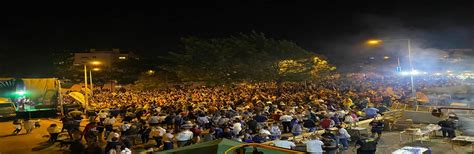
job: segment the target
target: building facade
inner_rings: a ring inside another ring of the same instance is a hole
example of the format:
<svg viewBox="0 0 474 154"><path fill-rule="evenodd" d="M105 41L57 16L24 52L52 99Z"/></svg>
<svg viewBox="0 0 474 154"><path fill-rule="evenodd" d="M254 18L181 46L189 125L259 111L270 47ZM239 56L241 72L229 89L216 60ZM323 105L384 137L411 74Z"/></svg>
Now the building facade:
<svg viewBox="0 0 474 154"><path fill-rule="evenodd" d="M81 66L87 63L94 61L98 61L101 63L101 67L106 67L104 68L110 67L115 63L121 61L126 60L130 58L136 58L133 54L132 52L123 53L118 49L114 49L107 51L108 50L103 51L94 49L91 49L88 51L74 53L74 58L73 65L76 66Z"/></svg>

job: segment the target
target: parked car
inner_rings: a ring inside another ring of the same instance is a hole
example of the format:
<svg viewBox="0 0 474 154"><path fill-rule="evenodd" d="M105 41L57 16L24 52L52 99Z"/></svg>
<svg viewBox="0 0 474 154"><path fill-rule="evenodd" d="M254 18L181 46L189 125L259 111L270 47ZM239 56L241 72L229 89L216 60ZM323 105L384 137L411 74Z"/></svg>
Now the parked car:
<svg viewBox="0 0 474 154"><path fill-rule="evenodd" d="M11 99L5 98L0 98L0 120L3 120L15 118L17 116L16 112L16 108L15 103L10 100Z"/></svg>

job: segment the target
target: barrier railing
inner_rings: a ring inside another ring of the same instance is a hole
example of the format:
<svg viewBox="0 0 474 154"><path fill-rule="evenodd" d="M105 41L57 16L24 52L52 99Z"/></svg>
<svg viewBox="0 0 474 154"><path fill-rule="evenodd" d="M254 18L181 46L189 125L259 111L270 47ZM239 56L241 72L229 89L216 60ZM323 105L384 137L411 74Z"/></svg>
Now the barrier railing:
<svg viewBox="0 0 474 154"><path fill-rule="evenodd" d="M434 109L445 107L455 107L470 108L470 105L468 104L456 103L452 103L452 105L451 106L447 106L429 105L416 105L412 107L411 106L407 104L397 103L393 103L391 107L392 110L399 110L408 111L427 112L432 112L433 108ZM470 110L468 110L467 109L466 114L470 114L474 113ZM451 112L453 110L448 109L447 112Z"/></svg>

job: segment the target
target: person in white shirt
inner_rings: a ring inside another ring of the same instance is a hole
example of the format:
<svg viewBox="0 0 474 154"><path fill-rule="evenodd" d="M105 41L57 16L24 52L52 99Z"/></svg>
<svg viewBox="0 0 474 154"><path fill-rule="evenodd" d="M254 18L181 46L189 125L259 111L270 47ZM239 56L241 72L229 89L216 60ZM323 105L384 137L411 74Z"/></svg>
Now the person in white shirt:
<svg viewBox="0 0 474 154"><path fill-rule="evenodd" d="M160 121L159 116L158 118L158 114L154 113L156 114L153 114L150 118L149 116L148 122L150 126L158 126Z"/></svg>
<svg viewBox="0 0 474 154"><path fill-rule="evenodd" d="M271 137L272 141L273 140L280 138L281 134L281 131L278 125L278 123L273 123L270 129Z"/></svg>
<svg viewBox="0 0 474 154"><path fill-rule="evenodd" d="M234 122L232 129L232 131L234 135L238 135L242 129L240 121L239 121L237 118Z"/></svg>
<svg viewBox="0 0 474 154"><path fill-rule="evenodd" d="M288 137L283 136L280 140L277 140L273 141L274 146L282 148L290 149L294 149L296 146L296 144L294 142L290 141L288 141Z"/></svg>
<svg viewBox="0 0 474 154"><path fill-rule="evenodd" d="M343 145L343 149L346 150L348 149L349 145L349 140L351 137L350 135L345 128L340 125L339 125L336 127L340 130L338 130L338 135L340 143Z"/></svg>
<svg viewBox="0 0 474 154"><path fill-rule="evenodd" d="M325 144L315 136L314 135L310 136L310 140L302 142L306 144L306 151L311 154L323 154L323 151L322 146Z"/></svg>
<svg viewBox="0 0 474 154"><path fill-rule="evenodd" d="M294 118L288 114L290 113L285 113L284 115L280 116L279 120L280 120L283 126L283 132L285 133L289 133L291 130L291 120Z"/></svg>
<svg viewBox="0 0 474 154"><path fill-rule="evenodd" d="M269 130L267 129L269 129L268 126L264 126L264 128L262 129L260 129L259 134L261 134L263 137L268 138L269 138L270 135L271 137L271 134Z"/></svg>
<svg viewBox="0 0 474 154"><path fill-rule="evenodd" d="M120 154L132 154L132 151L126 147L122 150L121 150Z"/></svg>
<svg viewBox="0 0 474 154"><path fill-rule="evenodd" d="M188 129L184 129L184 130L177 134L176 138L178 146L178 147L182 147L186 145L191 141L193 137L193 133Z"/></svg>

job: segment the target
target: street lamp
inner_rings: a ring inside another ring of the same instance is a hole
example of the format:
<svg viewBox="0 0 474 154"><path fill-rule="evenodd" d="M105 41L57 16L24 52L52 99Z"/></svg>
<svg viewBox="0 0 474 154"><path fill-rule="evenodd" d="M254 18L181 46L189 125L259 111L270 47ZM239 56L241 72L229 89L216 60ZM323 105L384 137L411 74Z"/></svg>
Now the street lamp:
<svg viewBox="0 0 474 154"><path fill-rule="evenodd" d="M378 40L374 39L375 40L369 40L368 39L367 44L372 45L378 44L382 43L382 40Z"/></svg>
<svg viewBox="0 0 474 154"><path fill-rule="evenodd" d="M84 92L85 91L84 95L86 107L85 106L86 110L89 104L88 97L87 87L88 87L87 67L88 63L90 65L99 65L103 63L99 61L91 61L89 62L84 63L84 78L85 88ZM90 84L91 90L91 97L92 95L93 86L92 79L92 70L95 70L93 69L92 69L90 70L89 71Z"/></svg>
<svg viewBox="0 0 474 154"><path fill-rule="evenodd" d="M152 75L156 72L153 70L148 70L146 73L149 75Z"/></svg>
<svg viewBox="0 0 474 154"><path fill-rule="evenodd" d="M409 74L411 79L411 87L412 95L414 99L415 105L417 102L416 90L414 87L414 75L416 75L414 68L412 63L411 50L411 39L397 39L391 40L393 39L387 40L373 39L375 40L369 40L368 39L367 44L372 45L381 44L379 43L390 41L406 41L407 43L408 54L410 69L411 69Z"/></svg>

